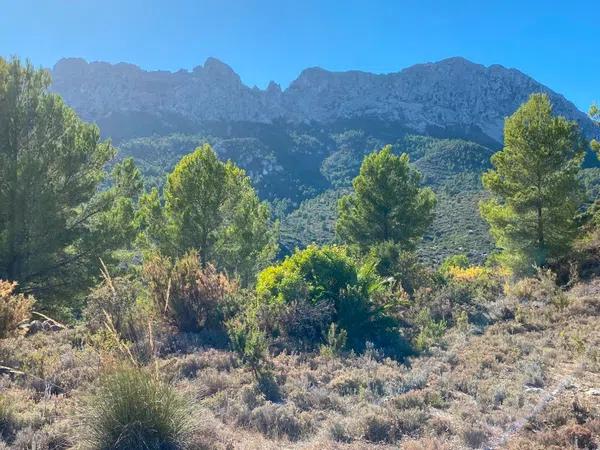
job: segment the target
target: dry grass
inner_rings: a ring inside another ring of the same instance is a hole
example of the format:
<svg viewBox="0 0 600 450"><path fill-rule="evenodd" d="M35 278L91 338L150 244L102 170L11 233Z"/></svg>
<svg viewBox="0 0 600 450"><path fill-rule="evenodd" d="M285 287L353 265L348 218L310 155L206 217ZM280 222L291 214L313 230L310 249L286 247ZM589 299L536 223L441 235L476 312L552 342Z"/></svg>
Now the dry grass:
<svg viewBox="0 0 600 450"><path fill-rule="evenodd" d="M600 443L600 326L600 280L577 285L565 293L566 301L552 302L539 279L509 298L502 298L487 306L490 324L480 333L474 326L468 329L450 328L444 337L445 345L402 363L384 358L372 349L361 355L281 354L272 358L272 373L281 397L279 402L268 401L249 367L242 365L230 351L206 348L185 335L174 336L173 342L189 344L164 346L168 350L151 366L172 383L176 390L193 403L195 432L187 448L284 449L446 449L481 448L497 444L509 449L592 448ZM0 361L29 375L5 375L0 382L0 391L9 399L10 410L0 409L4 440L14 448L53 449L75 447L79 430L74 419L79 401L95 389L98 372L116 357L82 336L82 331L68 330L0 340ZM546 396L560 386L555 397Z"/></svg>

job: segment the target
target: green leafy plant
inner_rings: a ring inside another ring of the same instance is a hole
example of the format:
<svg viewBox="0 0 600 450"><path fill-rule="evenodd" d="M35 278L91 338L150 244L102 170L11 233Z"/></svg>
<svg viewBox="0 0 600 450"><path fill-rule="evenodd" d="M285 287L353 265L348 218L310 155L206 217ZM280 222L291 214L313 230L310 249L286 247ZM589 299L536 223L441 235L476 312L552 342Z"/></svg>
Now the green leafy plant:
<svg viewBox="0 0 600 450"><path fill-rule="evenodd" d="M338 328L335 323L331 323L326 336L325 344L320 346L320 351L321 355L330 357L338 355L343 351L346 346L347 338L347 332L343 329L338 330Z"/></svg>
<svg viewBox="0 0 600 450"><path fill-rule="evenodd" d="M261 315L257 314L257 318L263 321L265 330L277 336L286 325L279 322L280 312L297 301L310 305L318 305L327 312L327 316L315 315L315 325L321 329L317 341L312 343L316 346L323 342L325 336L332 323L347 332L347 347L362 351L366 342L371 341L381 346L402 348L401 352L406 351L401 342L399 323L393 315L387 313L385 300L389 297L381 294L389 288L372 268L360 268L343 247L329 246L320 248L314 245L302 250L298 251L277 265L268 267L259 274L256 288L258 310L268 316L261 319ZM329 316L327 322L322 319Z"/></svg>
<svg viewBox="0 0 600 450"><path fill-rule="evenodd" d="M432 318L428 307L421 310L416 319L416 323L419 329L419 331L415 339L415 347L419 350L426 350L435 345L441 343L447 328L447 322L444 320L437 321Z"/></svg>

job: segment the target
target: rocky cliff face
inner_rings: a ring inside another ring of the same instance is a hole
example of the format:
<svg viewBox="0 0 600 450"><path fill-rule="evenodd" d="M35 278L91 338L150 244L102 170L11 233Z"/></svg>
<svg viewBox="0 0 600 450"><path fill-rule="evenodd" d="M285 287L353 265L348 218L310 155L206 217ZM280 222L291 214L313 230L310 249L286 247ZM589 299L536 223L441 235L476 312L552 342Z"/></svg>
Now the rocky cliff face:
<svg viewBox="0 0 600 450"><path fill-rule="evenodd" d="M204 64L190 72L182 70L174 73L161 71L149 72L129 64L88 63L81 59L63 59L56 64L52 72L54 82L52 89L60 94L85 119L97 121L117 113L174 114L197 123L205 121L266 122L281 119L293 122L314 122L329 123L346 119L369 118L398 123L419 133L427 133L437 129L470 131L500 142L504 117L511 114L533 92L548 92L554 104L556 112L578 121L587 135L594 132L591 122L571 102L517 70L495 65L488 67L470 62L462 58L452 58L435 63L419 64L396 73L380 75L356 71L332 72L317 68L306 69L285 91L272 82L265 91L245 86L238 75L227 65L210 57Z"/></svg>

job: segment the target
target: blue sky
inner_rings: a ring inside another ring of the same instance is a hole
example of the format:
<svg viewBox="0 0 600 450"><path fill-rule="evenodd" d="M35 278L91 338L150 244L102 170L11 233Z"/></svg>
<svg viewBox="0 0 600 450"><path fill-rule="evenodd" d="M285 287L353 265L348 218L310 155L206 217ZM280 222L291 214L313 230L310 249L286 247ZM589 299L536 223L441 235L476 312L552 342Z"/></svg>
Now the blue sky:
<svg viewBox="0 0 600 450"><path fill-rule="evenodd" d="M320 66L332 70L356 69L381 73L397 71L412 64L459 56L487 65L496 63L519 69L566 96L584 111L594 101L600 101L600 0L565 1L509 0L402 1L312 0L280 1L262 0L0 0L0 56L16 55L32 60L35 65L52 66L60 57L77 56L90 60L134 63L146 69L190 69L202 63L209 56L217 57L232 66L246 84L265 87L271 78L285 87L306 67Z"/></svg>

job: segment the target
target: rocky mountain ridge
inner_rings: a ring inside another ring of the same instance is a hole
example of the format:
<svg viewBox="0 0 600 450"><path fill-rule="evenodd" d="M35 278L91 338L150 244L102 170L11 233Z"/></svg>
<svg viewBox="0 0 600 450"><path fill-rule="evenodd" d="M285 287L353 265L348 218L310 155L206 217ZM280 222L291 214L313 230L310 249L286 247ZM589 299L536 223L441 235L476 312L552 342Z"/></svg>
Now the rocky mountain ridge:
<svg viewBox="0 0 600 450"><path fill-rule="evenodd" d="M409 130L423 134L439 134L450 137L475 136L478 141L501 142L504 117L508 116L533 92L547 92L553 101L556 112L579 122L586 134L594 133L592 124L587 117L565 98L516 69L508 69L499 65L485 66L473 63L463 58L451 58L434 63L418 64L395 73L377 74L357 71L333 72L318 68L305 69L284 91L273 81L265 90L247 87L229 66L214 58L208 58L204 64L189 71L145 71L134 65L122 63L112 64L71 58L60 60L52 70L53 88L85 119L100 122L108 120L115 114L144 114L163 121L165 116L180 118L192 127L205 121L268 123L281 120L294 123L332 123L336 121L366 118L399 124Z"/></svg>

